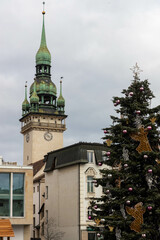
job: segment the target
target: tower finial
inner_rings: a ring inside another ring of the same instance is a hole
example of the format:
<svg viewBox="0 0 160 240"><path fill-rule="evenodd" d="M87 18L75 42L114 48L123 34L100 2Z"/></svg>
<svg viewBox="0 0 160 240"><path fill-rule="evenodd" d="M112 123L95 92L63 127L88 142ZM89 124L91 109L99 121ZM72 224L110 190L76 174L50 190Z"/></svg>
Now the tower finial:
<svg viewBox="0 0 160 240"><path fill-rule="evenodd" d="M43 9L42 13L44 16L45 12L44 7L45 6L45 2L43 2Z"/></svg>

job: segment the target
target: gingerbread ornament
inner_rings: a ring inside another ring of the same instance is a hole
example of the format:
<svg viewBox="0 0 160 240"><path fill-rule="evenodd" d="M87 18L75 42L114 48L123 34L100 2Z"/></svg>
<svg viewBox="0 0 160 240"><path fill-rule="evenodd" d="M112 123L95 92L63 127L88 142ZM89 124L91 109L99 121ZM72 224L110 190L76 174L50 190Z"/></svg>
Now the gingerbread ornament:
<svg viewBox="0 0 160 240"><path fill-rule="evenodd" d="M139 153L146 151L151 152L152 150L147 137L148 133L147 130L146 132L143 126L138 130L138 133L134 133L129 136L133 139L133 140L138 141L140 142L138 147L136 149L138 152Z"/></svg>
<svg viewBox="0 0 160 240"><path fill-rule="evenodd" d="M144 203L140 202L138 203L133 207L135 208L133 208L126 206L126 212L134 218L136 219L131 223L130 227L132 231L133 229L136 232L141 232L141 226L143 223L143 214L144 214L146 210L143 206L143 204Z"/></svg>

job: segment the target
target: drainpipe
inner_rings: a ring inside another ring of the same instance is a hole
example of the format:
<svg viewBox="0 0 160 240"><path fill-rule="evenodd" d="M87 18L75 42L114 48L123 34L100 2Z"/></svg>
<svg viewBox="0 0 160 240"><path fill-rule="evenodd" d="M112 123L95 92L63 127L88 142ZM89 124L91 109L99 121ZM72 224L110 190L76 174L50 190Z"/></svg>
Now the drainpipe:
<svg viewBox="0 0 160 240"><path fill-rule="evenodd" d="M39 212L40 210L40 179L39 181ZM39 228L40 226L40 212L39 214ZM39 229L40 231L40 228ZM39 233L40 235L40 232Z"/></svg>
<svg viewBox="0 0 160 240"><path fill-rule="evenodd" d="M78 215L79 218L79 240L81 240L81 236L80 225L80 164L78 164L78 191L79 197L78 198L78 202L79 214L78 212L79 216Z"/></svg>

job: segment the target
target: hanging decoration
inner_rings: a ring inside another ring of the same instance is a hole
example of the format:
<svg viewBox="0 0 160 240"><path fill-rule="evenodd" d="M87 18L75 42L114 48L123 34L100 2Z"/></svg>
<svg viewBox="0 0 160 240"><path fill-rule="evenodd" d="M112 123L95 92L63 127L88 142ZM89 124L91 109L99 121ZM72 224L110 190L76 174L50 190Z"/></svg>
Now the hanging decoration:
<svg viewBox="0 0 160 240"><path fill-rule="evenodd" d="M113 232L114 227L110 226L108 226L108 227L111 233L112 232Z"/></svg>
<svg viewBox="0 0 160 240"><path fill-rule="evenodd" d="M115 180L116 187L121 188L121 181L120 176L119 178Z"/></svg>
<svg viewBox="0 0 160 240"><path fill-rule="evenodd" d="M153 185L153 178L151 173L147 173L146 176L146 181L149 188L150 191Z"/></svg>
<svg viewBox="0 0 160 240"><path fill-rule="evenodd" d="M120 206L120 210L124 219L128 218L126 217L126 213L124 208L124 204L121 204Z"/></svg>
<svg viewBox="0 0 160 240"><path fill-rule="evenodd" d="M157 119L154 117L153 116L150 120L152 124L156 124L155 123Z"/></svg>
<svg viewBox="0 0 160 240"><path fill-rule="evenodd" d="M98 226L100 224L101 220L97 218L95 220L96 225Z"/></svg>
<svg viewBox="0 0 160 240"><path fill-rule="evenodd" d="M134 207L134 208L126 206L126 212L134 218L136 219L131 223L130 227L132 231L133 229L136 232L140 232L141 230L141 226L143 223L143 214L144 214L146 210L143 206L143 204L144 203L141 202L137 203Z"/></svg>
<svg viewBox="0 0 160 240"><path fill-rule="evenodd" d="M141 118L139 115L136 115L135 122L136 128L138 128L138 129L142 127L142 123Z"/></svg>
<svg viewBox="0 0 160 240"><path fill-rule="evenodd" d="M129 150L124 147L123 148L123 155L122 153L123 158L125 161L129 161Z"/></svg>
<svg viewBox="0 0 160 240"><path fill-rule="evenodd" d="M106 141L107 146L110 147L112 143L112 140L108 139Z"/></svg>
<svg viewBox="0 0 160 240"><path fill-rule="evenodd" d="M116 240L120 240L121 238L121 228L120 230L117 226L116 229L115 233L116 237Z"/></svg>
<svg viewBox="0 0 160 240"><path fill-rule="evenodd" d="M148 132L145 131L144 127L141 127L138 131L138 133L134 133L130 135L131 138L136 141L139 141L140 143L138 147L136 149L138 152L139 153L146 151L151 152L152 150L147 137L148 133Z"/></svg>

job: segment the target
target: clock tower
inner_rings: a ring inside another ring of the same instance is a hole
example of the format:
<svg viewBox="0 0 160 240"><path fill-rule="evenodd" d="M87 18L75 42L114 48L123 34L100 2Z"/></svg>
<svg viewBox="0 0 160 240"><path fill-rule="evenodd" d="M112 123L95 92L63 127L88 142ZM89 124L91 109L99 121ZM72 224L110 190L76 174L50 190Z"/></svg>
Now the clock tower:
<svg viewBox="0 0 160 240"><path fill-rule="evenodd" d="M41 40L40 46L38 51L36 55L36 72L35 76L34 81L30 88L30 101L27 100L27 83L25 86L25 99L22 105L22 118L20 119L21 125L21 132L24 137L23 164L27 165L43 159L44 155L53 150L55 150L63 147L63 133L66 129L65 120L67 116L65 114L65 101L62 95L62 81L60 81L60 95L57 100L57 92L56 85L52 82L51 77L51 55L47 47L46 40L44 19L45 11L43 11L43 20Z"/></svg>

